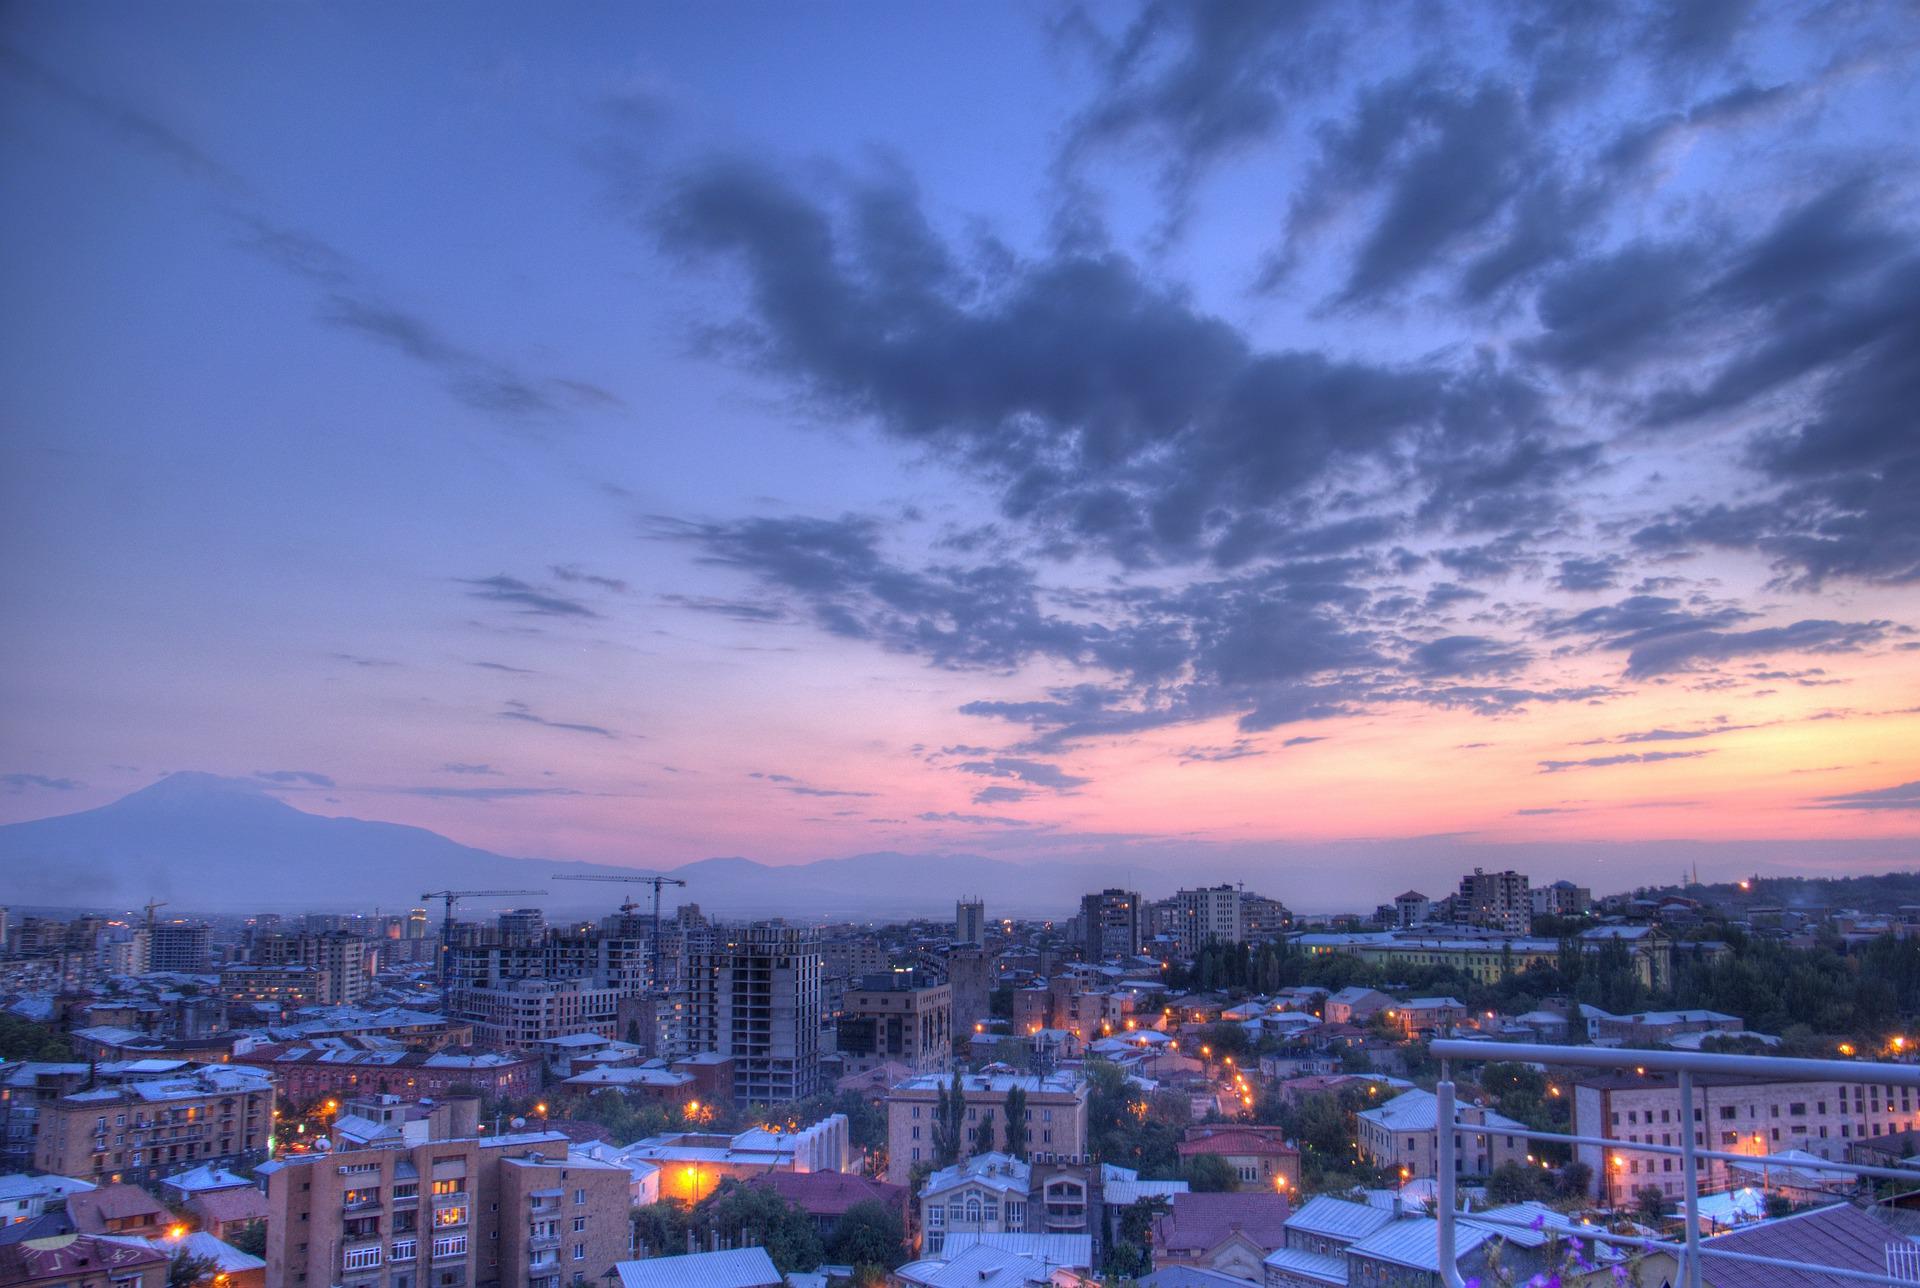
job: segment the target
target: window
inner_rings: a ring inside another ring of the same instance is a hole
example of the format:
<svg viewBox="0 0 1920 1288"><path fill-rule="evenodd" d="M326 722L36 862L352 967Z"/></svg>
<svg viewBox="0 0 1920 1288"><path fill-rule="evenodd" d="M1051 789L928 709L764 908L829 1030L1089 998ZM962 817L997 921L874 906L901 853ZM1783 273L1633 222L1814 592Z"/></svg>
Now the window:
<svg viewBox="0 0 1920 1288"><path fill-rule="evenodd" d="M927 1223L929 1230L936 1230L943 1229L945 1225L946 1209L944 1204L933 1204L927 1210Z"/></svg>
<svg viewBox="0 0 1920 1288"><path fill-rule="evenodd" d="M432 1243L432 1256L438 1258L465 1254L467 1247L467 1237L463 1234L435 1238Z"/></svg>
<svg viewBox="0 0 1920 1288"><path fill-rule="evenodd" d="M1798 1117L1806 1115L1806 1104L1803 1102L1796 1102L1789 1105L1789 1115ZM1778 1107L1775 1105L1775 1116L1778 1117Z"/></svg>
<svg viewBox="0 0 1920 1288"><path fill-rule="evenodd" d="M575 1206L585 1206L587 1199L587 1192L585 1188L576 1188L574 1191L574 1202Z"/></svg>
<svg viewBox="0 0 1920 1288"><path fill-rule="evenodd" d="M1723 1105L1720 1109L1720 1118L1724 1120L1731 1120L1735 1118L1737 1111L1735 1106L1729 1105Z"/></svg>
<svg viewBox="0 0 1920 1288"><path fill-rule="evenodd" d="M587 1217L581 1216L573 1219L573 1232L580 1233L585 1231L587 1222Z"/></svg>
<svg viewBox="0 0 1920 1288"><path fill-rule="evenodd" d="M586 1245L582 1243L573 1244L572 1259L577 1262L586 1260Z"/></svg>
<svg viewBox="0 0 1920 1288"><path fill-rule="evenodd" d="M432 1184L432 1193L436 1196L456 1194L462 1192L464 1184L464 1178L450 1178L448 1179L435 1179Z"/></svg>
<svg viewBox="0 0 1920 1288"><path fill-rule="evenodd" d="M343 1260L345 1269L350 1270L367 1269L377 1267L381 1262L381 1249L377 1246L365 1248L350 1249L345 1252Z"/></svg>
<svg viewBox="0 0 1920 1288"><path fill-rule="evenodd" d="M976 1197L970 1197L966 1203L966 1211L965 1220L971 1224L978 1224L983 1220L980 1200Z"/></svg>
<svg viewBox="0 0 1920 1288"><path fill-rule="evenodd" d="M434 1215L434 1225L438 1228L458 1227L467 1224L467 1209L462 1206L436 1208Z"/></svg>
<svg viewBox="0 0 1920 1288"><path fill-rule="evenodd" d="M389 1259L393 1261L409 1261L414 1259L417 1254L417 1240L408 1239L395 1242L392 1246Z"/></svg>

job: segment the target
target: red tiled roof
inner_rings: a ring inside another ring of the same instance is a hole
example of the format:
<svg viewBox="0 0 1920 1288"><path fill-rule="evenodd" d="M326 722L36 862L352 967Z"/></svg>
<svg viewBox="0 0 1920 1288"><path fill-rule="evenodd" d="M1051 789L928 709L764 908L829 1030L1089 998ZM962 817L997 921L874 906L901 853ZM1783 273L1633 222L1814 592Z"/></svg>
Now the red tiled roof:
<svg viewBox="0 0 1920 1288"><path fill-rule="evenodd" d="M116 1184L74 1194L68 1197L68 1211L78 1229L88 1233L104 1233L105 1221L146 1216L163 1223L169 1216L168 1209L143 1190L131 1185Z"/></svg>
<svg viewBox="0 0 1920 1288"><path fill-rule="evenodd" d="M266 1196L260 1190L249 1187L203 1192L188 1203L187 1207L198 1214L205 1222L222 1225L233 1222L263 1219L269 1214Z"/></svg>
<svg viewBox="0 0 1920 1288"><path fill-rule="evenodd" d="M96 1237L90 1234L73 1234L41 1239L31 1239L0 1247L0 1283L18 1284L44 1280L76 1278L102 1270L120 1271L169 1261L166 1254L140 1244Z"/></svg>
<svg viewBox="0 0 1920 1288"><path fill-rule="evenodd" d="M812 1216L838 1217L860 1202L874 1201L896 1211L905 1209L908 1191L906 1187L870 1180L861 1176L832 1172L803 1173L776 1171L752 1178L751 1184L768 1187Z"/></svg>
<svg viewBox="0 0 1920 1288"><path fill-rule="evenodd" d="M1202 1253L1218 1246L1237 1232L1268 1252L1285 1246L1286 1233L1284 1224L1291 1212L1286 1198L1273 1193L1185 1193L1172 1196L1169 1212L1154 1223L1153 1246L1174 1253Z"/></svg>
<svg viewBox="0 0 1920 1288"><path fill-rule="evenodd" d="M1243 1128L1224 1127L1215 1129L1196 1129L1178 1144L1178 1153L1183 1157L1205 1154L1216 1155L1267 1155L1286 1156L1297 1155L1298 1151L1275 1134Z"/></svg>

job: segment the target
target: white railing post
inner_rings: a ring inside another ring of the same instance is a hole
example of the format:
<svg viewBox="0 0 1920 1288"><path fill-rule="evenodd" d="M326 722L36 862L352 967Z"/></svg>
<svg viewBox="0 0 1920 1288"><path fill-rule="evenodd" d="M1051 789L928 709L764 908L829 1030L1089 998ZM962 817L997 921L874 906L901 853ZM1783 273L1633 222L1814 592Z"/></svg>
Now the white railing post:
<svg viewBox="0 0 1920 1288"><path fill-rule="evenodd" d="M1682 1147L1686 1258L1685 1278L1688 1288L1701 1288L1701 1269L1696 1142L1693 1124L1694 1094L1692 1072L1683 1068L1677 1075L1679 1093L1682 1103ZM1700 1132L1702 1137L1710 1127L1702 1113Z"/></svg>
<svg viewBox="0 0 1920 1288"><path fill-rule="evenodd" d="M1450 1077L1443 1077L1436 1085L1436 1130L1438 1134L1437 1175L1438 1266L1442 1282L1449 1288L1464 1288L1457 1267L1455 1218L1457 1208L1455 1135L1456 1131L1455 1086Z"/></svg>

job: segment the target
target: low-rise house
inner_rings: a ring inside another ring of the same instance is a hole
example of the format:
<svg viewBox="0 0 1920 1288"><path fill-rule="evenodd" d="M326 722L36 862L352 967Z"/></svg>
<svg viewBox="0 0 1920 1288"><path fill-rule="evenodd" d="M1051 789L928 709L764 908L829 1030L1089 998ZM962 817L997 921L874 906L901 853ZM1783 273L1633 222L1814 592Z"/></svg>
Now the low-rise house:
<svg viewBox="0 0 1920 1288"><path fill-rule="evenodd" d="M170 1210L139 1187L125 1184L111 1184L75 1194L68 1199L67 1211L79 1233L136 1236L157 1235L165 1231L173 1220Z"/></svg>
<svg viewBox="0 0 1920 1288"><path fill-rule="evenodd" d="M1214 1270L1257 1282L1262 1278L1265 1258L1286 1243L1285 1223L1291 1211L1286 1197L1271 1193L1189 1193L1172 1196L1167 1213L1155 1221L1150 1236L1155 1266L1185 1265Z"/></svg>
<svg viewBox="0 0 1920 1288"><path fill-rule="evenodd" d="M1734 1231L1703 1241L1703 1248L1817 1264L1874 1276L1893 1277L1896 1265L1912 1266L1912 1241L1876 1219L1866 1210L1843 1202L1777 1219L1755 1222ZM1701 1276L1704 1288L1820 1288L1843 1281L1832 1276L1745 1263L1709 1256L1701 1260Z"/></svg>
<svg viewBox="0 0 1920 1288"><path fill-rule="evenodd" d="M941 1254L946 1237L952 1233L1024 1233L1027 1229L1027 1208L1031 1195L1031 1165L1003 1152L984 1153L929 1175L919 1194L920 1220L925 1252L932 1257Z"/></svg>
<svg viewBox="0 0 1920 1288"><path fill-rule="evenodd" d="M781 1171L750 1179L750 1185L769 1189L807 1214L825 1239L848 1210L861 1203L876 1203L899 1216L904 1227L908 1223L910 1193L906 1187L892 1185L850 1173Z"/></svg>
<svg viewBox="0 0 1920 1288"><path fill-rule="evenodd" d="M193 1231L153 1242L171 1258L188 1257L205 1263L208 1267L199 1282L223 1288L267 1288L267 1263L263 1258L244 1252L211 1233L203 1231Z"/></svg>
<svg viewBox="0 0 1920 1288"><path fill-rule="evenodd" d="M1433 1093L1416 1088L1356 1115L1360 1155L1372 1164L1394 1170L1404 1180L1435 1175L1439 1162L1438 1103ZM1513 1133L1524 1131L1526 1125L1479 1106L1459 1105L1456 1114L1462 1126L1456 1133L1455 1168L1461 1175L1486 1176L1504 1163L1524 1161L1527 1150L1526 1138Z"/></svg>
<svg viewBox="0 0 1920 1288"><path fill-rule="evenodd" d="M776 1171L845 1172L854 1164L847 1117L835 1113L800 1131L775 1133L758 1127L737 1134L686 1132L649 1137L618 1151L607 1160L619 1166L640 1160L659 1168L659 1196L694 1203L706 1198L724 1179L746 1180Z"/></svg>
<svg viewBox="0 0 1920 1288"><path fill-rule="evenodd" d="M1332 994L1326 999L1321 1017L1329 1024L1364 1024L1377 1014L1395 1005L1394 999L1381 991L1352 985Z"/></svg>
<svg viewBox="0 0 1920 1288"><path fill-rule="evenodd" d="M0 1226L11 1226L38 1218L49 1209L63 1207L71 1195L95 1189L92 1183L62 1176L14 1174L0 1177Z"/></svg>
<svg viewBox="0 0 1920 1288"><path fill-rule="evenodd" d="M15 1288L165 1288L171 1263L167 1254L141 1242L85 1233L64 1235L0 1245L0 1282Z"/></svg>
<svg viewBox="0 0 1920 1288"><path fill-rule="evenodd" d="M1201 1154L1220 1158L1235 1172L1237 1190L1244 1192L1296 1192L1300 1182L1300 1154L1278 1127L1233 1123L1218 1123L1189 1126L1177 1148L1182 1163Z"/></svg>
<svg viewBox="0 0 1920 1288"><path fill-rule="evenodd" d="M1085 1153L1087 1136L1087 1084L1077 1071L1063 1071L1039 1076L1002 1069L960 1074L957 1083L965 1103L961 1156L970 1156L982 1140L1006 1141L1006 1100L1012 1089L1021 1088L1026 1098L1027 1145L1031 1150L1068 1154ZM940 1095L956 1084L952 1077L929 1073L909 1079L894 1088L887 1101L889 1133L888 1182L906 1184L915 1164L933 1158L933 1126Z"/></svg>
<svg viewBox="0 0 1920 1288"><path fill-rule="evenodd" d="M1406 1038L1434 1035L1447 1036L1468 1017L1469 1009L1461 1001L1451 997L1415 998L1389 1007L1383 1012L1389 1023Z"/></svg>

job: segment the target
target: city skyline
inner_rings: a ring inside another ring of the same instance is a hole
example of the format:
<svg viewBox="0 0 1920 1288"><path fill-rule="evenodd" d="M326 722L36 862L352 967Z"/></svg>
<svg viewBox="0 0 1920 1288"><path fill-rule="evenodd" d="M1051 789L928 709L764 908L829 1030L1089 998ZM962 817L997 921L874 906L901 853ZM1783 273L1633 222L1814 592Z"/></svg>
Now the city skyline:
<svg viewBox="0 0 1920 1288"><path fill-rule="evenodd" d="M308 813L409 823L498 854L665 869L729 854L780 865L879 852L1047 860L1152 871L1197 855L1194 879L1243 879L1304 908L1337 908L1343 885L1422 887L1483 862L1620 890L1703 869L1836 875L1912 866L1920 797L1920 478L1915 25L1891 6L1623 8L1550 32L1491 7L1436 7L1437 32L1375 31L1333 7L826 9L580 10L564 29L515 8L336 11L15 7L0 42L7 279L6 602L0 824L94 809L181 770L247 779Z"/></svg>

